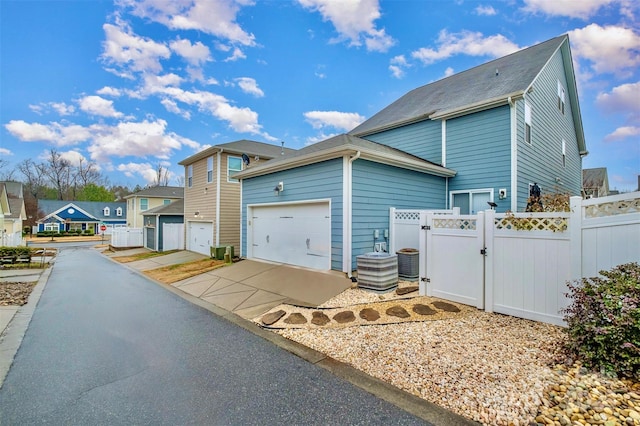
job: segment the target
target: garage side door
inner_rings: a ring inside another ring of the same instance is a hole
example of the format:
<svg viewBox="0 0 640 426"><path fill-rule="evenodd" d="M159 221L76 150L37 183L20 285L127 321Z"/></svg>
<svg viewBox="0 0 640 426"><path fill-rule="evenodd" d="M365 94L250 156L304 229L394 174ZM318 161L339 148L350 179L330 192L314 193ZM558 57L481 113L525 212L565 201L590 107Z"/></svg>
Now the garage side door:
<svg viewBox="0 0 640 426"><path fill-rule="evenodd" d="M252 257L272 261L316 269L327 270L331 269L331 224L330 207L327 201L317 203L290 204L254 207L252 217Z"/></svg>
<svg viewBox="0 0 640 426"><path fill-rule="evenodd" d="M189 222L189 241L188 250L203 254L209 256L210 254L210 248L213 243L213 226L211 223L195 222Z"/></svg>

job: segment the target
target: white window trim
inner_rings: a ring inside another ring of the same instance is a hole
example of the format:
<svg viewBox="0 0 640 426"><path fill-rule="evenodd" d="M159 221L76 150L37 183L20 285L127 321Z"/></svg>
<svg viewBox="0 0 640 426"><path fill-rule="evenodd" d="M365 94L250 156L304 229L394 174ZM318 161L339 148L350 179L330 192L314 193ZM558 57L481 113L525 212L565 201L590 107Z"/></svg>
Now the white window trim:
<svg viewBox="0 0 640 426"><path fill-rule="evenodd" d="M239 183L239 180L237 179L232 178L230 174L231 171L230 166L230 160L232 159L236 159L240 161L240 166L242 167L238 170L232 170L234 171L242 171L243 166L243 162L241 157L229 156L227 158L227 182L230 183Z"/></svg>
<svg viewBox="0 0 640 426"><path fill-rule="evenodd" d="M213 172L214 170L213 163L214 165L213 156L209 156L211 157L207 157L207 183L212 183L213 181Z"/></svg>
<svg viewBox="0 0 640 426"><path fill-rule="evenodd" d="M103 215L106 216L110 216L110 209L109 207L105 207L103 210Z"/></svg>
<svg viewBox="0 0 640 426"><path fill-rule="evenodd" d="M140 198L140 209L141 211L145 211L149 209L149 202L148 198ZM142 201L145 200L146 200L146 208L143 208Z"/></svg>
<svg viewBox="0 0 640 426"><path fill-rule="evenodd" d="M193 183L193 167L192 165L188 165L187 168L187 185L190 189L192 187Z"/></svg>
<svg viewBox="0 0 640 426"><path fill-rule="evenodd" d="M525 101L524 108L524 120L525 124L524 137L525 142L532 144L532 109L530 105L526 102ZM527 125L529 130L527 133ZM528 137L527 139L527 135L528 133Z"/></svg>
<svg viewBox="0 0 640 426"><path fill-rule="evenodd" d="M122 216L123 212L123 209L120 207L119 206L116 210L116 216Z"/></svg>
<svg viewBox="0 0 640 426"><path fill-rule="evenodd" d="M557 81L558 87L558 94L557 92L558 100L558 104L557 106L562 115L566 114L565 113L566 106L565 105L565 92L566 94L564 87L560 81L560 80Z"/></svg>
<svg viewBox="0 0 640 426"><path fill-rule="evenodd" d="M494 188L480 188L482 189L464 190L455 190L449 192L449 204L453 209L454 194L469 194L470 197L472 197L473 194L484 193L489 193L489 201L494 202ZM470 198L469 203L470 209L473 204L471 198ZM489 207L487 204L487 210Z"/></svg>

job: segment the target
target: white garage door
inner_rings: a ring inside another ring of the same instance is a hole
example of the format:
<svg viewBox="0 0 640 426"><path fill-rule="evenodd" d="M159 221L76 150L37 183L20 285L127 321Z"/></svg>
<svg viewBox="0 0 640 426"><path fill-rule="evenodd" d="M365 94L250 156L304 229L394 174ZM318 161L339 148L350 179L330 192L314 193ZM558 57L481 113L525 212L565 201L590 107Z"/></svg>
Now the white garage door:
<svg viewBox="0 0 640 426"><path fill-rule="evenodd" d="M213 227L212 223L196 222L189 222L189 243L188 250L200 253L209 256L210 254L210 248L213 244Z"/></svg>
<svg viewBox="0 0 640 426"><path fill-rule="evenodd" d="M331 224L330 207L328 202L316 202L318 203L288 204L252 207L251 229L252 241L250 241L252 253L249 257L317 269L327 270L331 269Z"/></svg>

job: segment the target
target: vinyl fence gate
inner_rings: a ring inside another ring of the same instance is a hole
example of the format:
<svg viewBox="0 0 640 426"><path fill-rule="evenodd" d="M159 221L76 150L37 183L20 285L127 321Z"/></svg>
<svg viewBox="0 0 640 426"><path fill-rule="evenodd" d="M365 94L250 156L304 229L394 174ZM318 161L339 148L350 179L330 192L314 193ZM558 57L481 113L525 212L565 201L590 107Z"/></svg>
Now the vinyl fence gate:
<svg viewBox="0 0 640 426"><path fill-rule="evenodd" d="M571 212L498 214L491 210L472 215L438 215L428 211L420 212L419 258L420 266L419 280L420 294L458 302L486 310L558 325L564 325L563 310L569 305L567 281L596 275L598 271L610 269L619 264L640 261L640 192L590 200L583 200L579 197L571 197Z"/></svg>

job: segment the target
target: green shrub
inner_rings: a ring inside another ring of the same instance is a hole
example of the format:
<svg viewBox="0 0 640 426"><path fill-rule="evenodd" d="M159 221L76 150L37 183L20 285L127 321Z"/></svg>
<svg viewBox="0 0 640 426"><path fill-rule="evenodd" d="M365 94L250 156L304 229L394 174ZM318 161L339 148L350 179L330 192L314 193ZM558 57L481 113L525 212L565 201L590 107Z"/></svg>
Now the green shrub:
<svg viewBox="0 0 640 426"><path fill-rule="evenodd" d="M0 246L0 257L12 257L27 256L31 256L32 252L31 248L22 246L18 247L14 247Z"/></svg>
<svg viewBox="0 0 640 426"><path fill-rule="evenodd" d="M570 283L568 296L574 301L564 312L569 334L568 349L582 359L587 366L609 374L613 373L640 379L640 265L636 263L628 263L600 273L603 277L584 278Z"/></svg>

